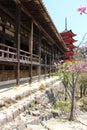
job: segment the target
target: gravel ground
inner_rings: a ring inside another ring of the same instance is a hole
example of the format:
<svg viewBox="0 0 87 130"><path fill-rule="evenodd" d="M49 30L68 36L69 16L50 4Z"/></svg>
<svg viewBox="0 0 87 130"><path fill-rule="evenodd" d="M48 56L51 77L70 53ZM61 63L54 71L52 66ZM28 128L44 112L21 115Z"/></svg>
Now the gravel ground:
<svg viewBox="0 0 87 130"><path fill-rule="evenodd" d="M44 122L47 127L51 129L49 130L87 130L87 112L80 112L82 113L78 113L80 114L76 116L76 120L75 121L71 121L71 122L67 120L63 119L56 119L52 118L52 119L45 122Z"/></svg>

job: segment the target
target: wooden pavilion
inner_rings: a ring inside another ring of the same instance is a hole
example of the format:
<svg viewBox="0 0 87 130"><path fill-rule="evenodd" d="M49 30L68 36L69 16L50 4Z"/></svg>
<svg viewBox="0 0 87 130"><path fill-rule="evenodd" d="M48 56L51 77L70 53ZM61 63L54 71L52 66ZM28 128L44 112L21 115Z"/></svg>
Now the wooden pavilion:
<svg viewBox="0 0 87 130"><path fill-rule="evenodd" d="M41 0L0 0L0 85L10 83L16 83L16 85L19 85L21 81L25 81L32 82L32 80L37 79L35 78L40 79L40 78L45 77L53 71L55 66L53 63L59 59L60 55L63 55L67 48L61 36L58 32L53 23L44 5Z"/></svg>

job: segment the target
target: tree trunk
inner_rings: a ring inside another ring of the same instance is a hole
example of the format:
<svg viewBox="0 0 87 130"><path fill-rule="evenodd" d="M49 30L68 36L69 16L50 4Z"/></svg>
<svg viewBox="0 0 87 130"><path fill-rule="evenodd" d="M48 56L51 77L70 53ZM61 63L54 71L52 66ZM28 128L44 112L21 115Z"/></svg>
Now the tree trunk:
<svg viewBox="0 0 87 130"><path fill-rule="evenodd" d="M75 103L74 105L75 95L75 89L76 83L74 81L74 74L72 74L72 91L71 104L70 114L69 121L75 120L74 119L74 107Z"/></svg>
<svg viewBox="0 0 87 130"><path fill-rule="evenodd" d="M71 113L70 111L70 116L69 120L72 121L70 120L74 120L74 103L75 91L75 86L73 86L72 90L73 88L72 93L71 106L71 111L70 109Z"/></svg>
<svg viewBox="0 0 87 130"><path fill-rule="evenodd" d="M65 102L67 99L67 94L68 96L67 92L68 86L68 82L64 81L61 83L63 83L65 90Z"/></svg>
<svg viewBox="0 0 87 130"><path fill-rule="evenodd" d="M67 85L69 84L66 84L65 87L65 102L67 99Z"/></svg>
<svg viewBox="0 0 87 130"><path fill-rule="evenodd" d="M83 94L85 97L86 93L86 85L84 85L83 90Z"/></svg>
<svg viewBox="0 0 87 130"><path fill-rule="evenodd" d="M83 94L83 90L82 92L83 88L82 90L82 85L80 85L80 98L82 98Z"/></svg>

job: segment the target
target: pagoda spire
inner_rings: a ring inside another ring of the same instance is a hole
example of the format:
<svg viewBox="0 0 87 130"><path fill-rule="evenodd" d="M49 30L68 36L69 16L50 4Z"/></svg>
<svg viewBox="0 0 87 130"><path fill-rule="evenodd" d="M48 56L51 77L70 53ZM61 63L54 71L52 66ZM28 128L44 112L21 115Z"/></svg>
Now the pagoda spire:
<svg viewBox="0 0 87 130"><path fill-rule="evenodd" d="M65 31L67 31L67 18L65 18Z"/></svg>

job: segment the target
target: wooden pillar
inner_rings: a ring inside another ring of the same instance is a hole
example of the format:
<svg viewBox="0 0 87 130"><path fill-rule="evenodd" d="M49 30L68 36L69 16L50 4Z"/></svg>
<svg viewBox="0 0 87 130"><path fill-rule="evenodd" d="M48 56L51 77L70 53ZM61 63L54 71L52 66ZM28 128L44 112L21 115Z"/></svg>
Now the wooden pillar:
<svg viewBox="0 0 87 130"><path fill-rule="evenodd" d="M5 26L2 26L2 32L3 34L2 41L0 42L5 43Z"/></svg>
<svg viewBox="0 0 87 130"><path fill-rule="evenodd" d="M49 68L49 78L51 75L51 55L49 58L50 63Z"/></svg>
<svg viewBox="0 0 87 130"><path fill-rule="evenodd" d="M33 67L32 62L33 54L32 56L33 52L33 20L31 23L31 30L30 35L29 46L30 58L31 62L29 71L30 79L29 81L31 84L32 80L32 69Z"/></svg>
<svg viewBox="0 0 87 130"><path fill-rule="evenodd" d="M52 46L52 65L54 65L54 46ZM52 73L54 71L54 67L52 67Z"/></svg>
<svg viewBox="0 0 87 130"><path fill-rule="evenodd" d="M47 68L46 70L47 66L46 67L47 63L47 54L45 54L45 74L44 78L46 78L46 72Z"/></svg>
<svg viewBox="0 0 87 130"><path fill-rule="evenodd" d="M39 66L38 73L39 77L38 75L38 80L40 80L41 74L41 32L39 30L39 37L38 41L39 47Z"/></svg>
<svg viewBox="0 0 87 130"><path fill-rule="evenodd" d="M50 74L52 71L52 64L53 66L52 59L53 61L52 57L53 59L52 55L53 57L52 47L51 45L51 51L50 62Z"/></svg>
<svg viewBox="0 0 87 130"><path fill-rule="evenodd" d="M16 85L19 85L20 83L20 34L21 22L20 24L21 20L21 10L19 5L17 5L17 10L16 15L17 15L16 19L16 23L15 30L16 28L15 36L15 40L17 48L17 61L16 74Z"/></svg>
<svg viewBox="0 0 87 130"><path fill-rule="evenodd" d="M52 64L54 64L54 46L52 46Z"/></svg>

